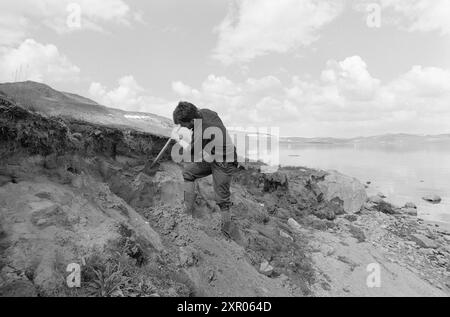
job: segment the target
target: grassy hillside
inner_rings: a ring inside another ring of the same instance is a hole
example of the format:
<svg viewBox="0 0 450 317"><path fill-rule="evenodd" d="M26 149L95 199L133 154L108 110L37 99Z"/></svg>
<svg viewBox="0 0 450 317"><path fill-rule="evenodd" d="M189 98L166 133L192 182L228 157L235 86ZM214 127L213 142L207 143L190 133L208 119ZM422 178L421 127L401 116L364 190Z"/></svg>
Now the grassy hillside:
<svg viewBox="0 0 450 317"><path fill-rule="evenodd" d="M171 121L167 118L152 114L142 113L128 112L103 106L87 98L70 93L60 92L44 84L28 81L26 82L0 84L0 93L9 99L14 101L25 109L34 111L47 116L66 117L84 121L95 124L99 124L114 127L124 127L161 136L169 136L172 125Z"/></svg>

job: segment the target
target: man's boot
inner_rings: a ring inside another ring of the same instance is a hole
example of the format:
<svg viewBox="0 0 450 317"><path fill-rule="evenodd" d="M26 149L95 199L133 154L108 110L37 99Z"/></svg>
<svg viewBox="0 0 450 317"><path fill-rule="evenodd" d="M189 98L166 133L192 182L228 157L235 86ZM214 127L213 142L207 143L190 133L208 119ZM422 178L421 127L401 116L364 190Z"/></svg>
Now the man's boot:
<svg viewBox="0 0 450 317"><path fill-rule="evenodd" d="M195 182L189 182L185 181L184 184L184 199L185 213L189 215L193 215L196 198L195 187Z"/></svg>
<svg viewBox="0 0 450 317"><path fill-rule="evenodd" d="M233 223L232 222L232 218L229 204L219 204L219 206L221 210L221 230L223 234L229 238L233 237L232 236L232 227Z"/></svg>

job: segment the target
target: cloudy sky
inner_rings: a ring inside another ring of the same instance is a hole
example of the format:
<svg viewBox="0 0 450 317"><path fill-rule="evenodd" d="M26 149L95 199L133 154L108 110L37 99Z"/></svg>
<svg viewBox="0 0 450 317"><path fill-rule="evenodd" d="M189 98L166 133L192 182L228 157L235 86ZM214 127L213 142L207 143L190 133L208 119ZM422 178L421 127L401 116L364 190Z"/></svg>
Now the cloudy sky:
<svg viewBox="0 0 450 317"><path fill-rule="evenodd" d="M1 0L0 5L0 82L31 80L43 82L59 90L74 92L93 99L102 104L126 110L156 113L170 117L178 100L185 100L218 111L229 127L279 126L282 135L350 137L402 132L424 134L450 133L450 0L444 0L232 0Z"/></svg>

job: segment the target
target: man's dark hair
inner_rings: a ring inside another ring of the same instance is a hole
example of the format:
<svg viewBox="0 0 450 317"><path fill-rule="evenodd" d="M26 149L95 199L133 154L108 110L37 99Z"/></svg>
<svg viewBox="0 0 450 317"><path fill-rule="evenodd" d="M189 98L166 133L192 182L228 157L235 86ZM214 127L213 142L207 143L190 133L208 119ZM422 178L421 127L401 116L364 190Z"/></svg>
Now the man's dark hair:
<svg viewBox="0 0 450 317"><path fill-rule="evenodd" d="M194 105L188 102L182 102L184 101L180 102L176 108L173 113L173 119L175 124L179 124L182 122L190 122L195 119L200 119L201 117L198 108Z"/></svg>

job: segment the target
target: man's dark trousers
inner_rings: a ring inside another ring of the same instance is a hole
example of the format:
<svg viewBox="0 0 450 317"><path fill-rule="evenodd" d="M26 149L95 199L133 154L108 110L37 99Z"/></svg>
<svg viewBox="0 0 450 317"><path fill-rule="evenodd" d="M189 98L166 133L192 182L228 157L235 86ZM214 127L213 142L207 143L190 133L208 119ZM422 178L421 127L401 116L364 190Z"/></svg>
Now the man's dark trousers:
<svg viewBox="0 0 450 317"><path fill-rule="evenodd" d="M193 182L197 179L206 177L212 174L213 176L213 184L216 197L216 201L222 211L230 210L231 202L230 186L233 174L236 170L236 163L220 162L214 162L210 163L206 162L188 163L184 166L183 175L184 180L188 182Z"/></svg>

